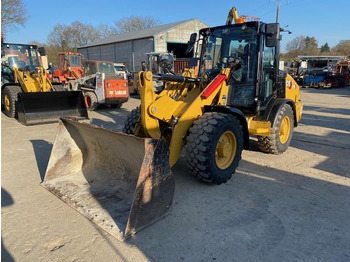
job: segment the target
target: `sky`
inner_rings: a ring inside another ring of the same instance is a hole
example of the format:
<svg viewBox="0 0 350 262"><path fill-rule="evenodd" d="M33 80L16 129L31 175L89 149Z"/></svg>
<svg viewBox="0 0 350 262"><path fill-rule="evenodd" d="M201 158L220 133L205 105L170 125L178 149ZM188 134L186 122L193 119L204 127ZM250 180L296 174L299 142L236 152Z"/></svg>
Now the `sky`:
<svg viewBox="0 0 350 262"><path fill-rule="evenodd" d="M48 35L55 25L60 24L70 25L75 20L95 26L102 24L114 25L114 21L131 16L148 16L158 20L161 25L194 18L198 18L209 26L223 25L226 21L227 15L232 6L236 7L239 15L248 15L258 17L265 23L276 22L276 2L280 5L279 21L281 27L287 27L293 34L283 33L281 46L283 52L287 43L300 35L314 37L318 40L319 47L327 42L330 47L337 45L340 40L350 40L350 33L348 21L350 6L350 0L237 0L233 1L215 0L194 0L158 1L150 0L146 1L78 0L74 1L68 0L53 1L41 0L22 0L29 16L24 26L15 31L5 34L5 42L28 43L34 41L45 43Z"/></svg>

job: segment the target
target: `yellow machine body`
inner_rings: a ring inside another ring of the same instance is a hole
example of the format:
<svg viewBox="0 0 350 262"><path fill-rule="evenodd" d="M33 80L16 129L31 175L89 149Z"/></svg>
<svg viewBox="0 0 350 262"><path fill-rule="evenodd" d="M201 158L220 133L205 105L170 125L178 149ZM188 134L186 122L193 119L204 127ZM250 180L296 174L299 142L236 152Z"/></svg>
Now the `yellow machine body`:
<svg viewBox="0 0 350 262"><path fill-rule="evenodd" d="M52 85L48 78L47 79L46 70L42 67L36 67L34 72L26 71L21 71L16 67L14 67L13 70L14 74L15 82L18 82L24 92L47 92L52 91L53 86Z"/></svg>

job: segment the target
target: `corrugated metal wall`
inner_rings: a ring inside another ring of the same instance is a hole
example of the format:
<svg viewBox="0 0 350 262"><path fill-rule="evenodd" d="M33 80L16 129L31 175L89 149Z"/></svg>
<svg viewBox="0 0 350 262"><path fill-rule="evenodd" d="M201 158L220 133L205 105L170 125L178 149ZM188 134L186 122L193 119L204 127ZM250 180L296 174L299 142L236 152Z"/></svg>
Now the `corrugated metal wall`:
<svg viewBox="0 0 350 262"><path fill-rule="evenodd" d="M101 52L100 50L101 55L100 60L107 61L115 62L115 53L114 44L110 44L108 45L102 45L101 48Z"/></svg>
<svg viewBox="0 0 350 262"><path fill-rule="evenodd" d="M136 40L134 40L134 60L135 64L134 69L133 71L137 71L135 72L141 71L141 63L142 61L146 61L146 53L149 53L153 51L153 45L154 45L153 41L153 37L149 38Z"/></svg>
<svg viewBox="0 0 350 262"><path fill-rule="evenodd" d="M127 41L125 42L115 43L116 62L121 62L125 63L128 69L128 70L132 71L132 65L133 67L132 60L132 41Z"/></svg>
<svg viewBox="0 0 350 262"><path fill-rule="evenodd" d="M141 70L141 62L146 60L146 53L153 52L167 52L167 43L180 43L187 44L190 34L194 32L198 32L198 30L207 26L200 21L195 19L173 29L157 34L152 37L142 38L144 39L138 39L91 47L83 48L78 48L78 52L82 53L87 60L106 60L108 61L125 63L129 70L133 72L137 72ZM186 63L178 62L178 69L180 70Z"/></svg>
<svg viewBox="0 0 350 262"><path fill-rule="evenodd" d="M92 60L101 60L100 55L100 46L95 46L97 47L89 47L88 50L88 55L87 59Z"/></svg>
<svg viewBox="0 0 350 262"><path fill-rule="evenodd" d="M125 63L129 71L137 72L141 70L141 62L146 60L146 53L153 52L153 37L149 38L127 41L113 44L84 48L79 48L78 51L84 55L84 59L89 60L103 60L108 61Z"/></svg>
<svg viewBox="0 0 350 262"><path fill-rule="evenodd" d="M189 60L191 59L187 58L182 58L174 60L174 71L176 74L180 74L184 68L188 68L189 66Z"/></svg>
<svg viewBox="0 0 350 262"><path fill-rule="evenodd" d="M81 48L83 49L78 49L78 53L79 52L83 55L83 59L86 60L88 59L88 54L87 50L89 49L86 48Z"/></svg>

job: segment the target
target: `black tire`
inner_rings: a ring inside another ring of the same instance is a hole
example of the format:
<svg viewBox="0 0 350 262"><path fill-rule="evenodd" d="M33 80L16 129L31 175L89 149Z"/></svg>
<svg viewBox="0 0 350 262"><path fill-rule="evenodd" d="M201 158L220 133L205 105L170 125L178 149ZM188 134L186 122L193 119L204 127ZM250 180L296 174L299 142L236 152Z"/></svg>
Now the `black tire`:
<svg viewBox="0 0 350 262"><path fill-rule="evenodd" d="M86 106L88 110L92 111L96 110L98 106L98 102L97 97L95 93L91 91L88 91L84 92L84 99Z"/></svg>
<svg viewBox="0 0 350 262"><path fill-rule="evenodd" d="M60 92L64 91L68 91L67 90L63 85L53 85L53 91L62 91Z"/></svg>
<svg viewBox="0 0 350 262"><path fill-rule="evenodd" d="M271 128L271 134L265 137L263 136L258 136L258 145L261 151L267 153L276 154L280 154L286 151L290 144L292 137L294 125L294 114L292 109L289 104L285 104L278 113L276 123L275 121L275 126ZM281 130L281 124L286 125L285 121L289 121L288 133L284 134L288 129L282 128Z"/></svg>
<svg viewBox="0 0 350 262"><path fill-rule="evenodd" d="M123 103L117 103L115 104L111 104L110 107L112 108L116 108L117 109L121 108L122 104Z"/></svg>
<svg viewBox="0 0 350 262"><path fill-rule="evenodd" d="M198 179L207 182L218 184L224 183L231 178L240 161L243 148L243 134L240 122L236 117L227 114L214 112L215 113L206 113L196 120L193 125L189 130L189 135L187 136L186 153L187 164L192 174ZM224 147L228 144L230 152L229 157L224 157L220 158L218 151L222 142L225 142L222 147ZM225 138L225 134L229 134L232 139L233 143L226 143ZM226 162L225 166L221 165L222 158Z"/></svg>
<svg viewBox="0 0 350 262"><path fill-rule="evenodd" d="M129 115L128 115L127 119L124 124L122 131L127 134L131 134L134 135L134 130L136 125L140 120L141 115L139 107L138 107L134 109L133 109Z"/></svg>
<svg viewBox="0 0 350 262"><path fill-rule="evenodd" d="M18 93L22 92L21 88L18 86L7 86L3 89L2 98L2 103L4 106L4 111L5 115L11 118L15 118L17 116L17 112L16 103L18 99Z"/></svg>

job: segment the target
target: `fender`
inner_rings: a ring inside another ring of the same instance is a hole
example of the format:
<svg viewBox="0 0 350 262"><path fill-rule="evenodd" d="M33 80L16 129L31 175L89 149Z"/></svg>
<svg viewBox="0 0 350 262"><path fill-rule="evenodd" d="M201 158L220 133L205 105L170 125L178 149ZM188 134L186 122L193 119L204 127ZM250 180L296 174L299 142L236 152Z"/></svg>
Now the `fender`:
<svg viewBox="0 0 350 262"><path fill-rule="evenodd" d="M230 114L236 117L240 122L242 126L243 136L244 139L243 144L243 148L247 150L249 150L249 136L248 125L247 120L245 116L239 109L227 106L204 106L204 112L216 112Z"/></svg>
<svg viewBox="0 0 350 262"><path fill-rule="evenodd" d="M294 127L296 127L298 125L297 120L295 104L293 100L289 99L282 98L273 99L271 103L265 111L262 117L262 119L266 120L271 122L272 127L274 126L277 119L277 115L278 113L285 104L289 104L292 108L294 116Z"/></svg>

